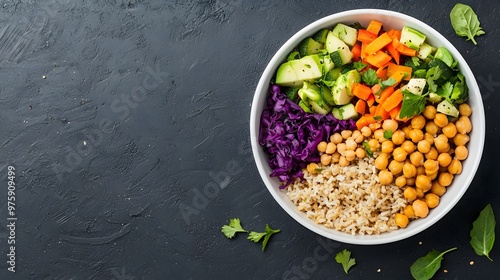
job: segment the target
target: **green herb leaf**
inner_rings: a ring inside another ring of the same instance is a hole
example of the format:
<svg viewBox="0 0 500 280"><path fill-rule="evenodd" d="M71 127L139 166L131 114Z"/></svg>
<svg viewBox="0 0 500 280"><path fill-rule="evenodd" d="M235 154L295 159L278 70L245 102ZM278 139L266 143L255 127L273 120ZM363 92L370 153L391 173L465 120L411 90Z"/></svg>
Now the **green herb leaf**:
<svg viewBox="0 0 500 280"><path fill-rule="evenodd" d="M224 235L228 238L233 238L237 232L248 232L242 228L240 221L238 218L237 218L230 219L229 224L230 225L223 225L221 230Z"/></svg>
<svg viewBox="0 0 500 280"><path fill-rule="evenodd" d="M384 81L382 81L378 84L380 84L382 88L384 88L395 85L396 84L396 80L394 78L390 78Z"/></svg>
<svg viewBox="0 0 500 280"><path fill-rule="evenodd" d="M377 121L382 120L382 117L380 116L373 116L373 118Z"/></svg>
<svg viewBox="0 0 500 280"><path fill-rule="evenodd" d="M364 81L367 85L372 86L378 83L378 78L376 74L376 71L371 68L369 69L363 73L362 77L363 83Z"/></svg>
<svg viewBox="0 0 500 280"><path fill-rule="evenodd" d="M471 238L470 243L477 255L481 256L485 255L488 259L493 260L488 256L494 244L495 238L495 229L496 223L495 218L492 207L489 203L481 212L477 220L473 222L473 227L470 233Z"/></svg>
<svg viewBox="0 0 500 280"><path fill-rule="evenodd" d="M363 144L363 145L365 149L366 154L371 157L373 157L373 152L372 152L370 147L368 143L369 142L364 141Z"/></svg>
<svg viewBox="0 0 500 280"><path fill-rule="evenodd" d="M280 231L279 229L273 230L267 223L266 226L265 232L260 232L262 233L252 231L252 232L249 233L248 239L252 241L257 243L258 242L264 237L264 239L262 243L262 251L264 251L271 236L276 233L279 233Z"/></svg>
<svg viewBox="0 0 500 280"><path fill-rule="evenodd" d="M436 66L429 69L426 74L426 80L428 84L429 92L433 92L436 93L437 91L437 84L435 84L435 81L439 79L443 71L437 66Z"/></svg>
<svg viewBox="0 0 500 280"><path fill-rule="evenodd" d="M360 61L357 61L353 63L354 68L359 71L363 69L368 65Z"/></svg>
<svg viewBox="0 0 500 280"><path fill-rule="evenodd" d="M336 262L342 265L344 270L347 275L349 270L349 269L356 264L355 259L350 257L351 256L351 252L345 249L344 250L338 253L335 258Z"/></svg>
<svg viewBox="0 0 500 280"><path fill-rule="evenodd" d="M393 131L391 130L386 130L388 131L384 131L383 136L385 139L391 139L393 134Z"/></svg>
<svg viewBox="0 0 500 280"><path fill-rule="evenodd" d="M410 118L423 112L425 108L426 100L425 98L427 94L421 95L417 95L413 94L407 90L403 90L403 98L401 110L399 116L399 117L403 119L404 117Z"/></svg>
<svg viewBox="0 0 500 280"><path fill-rule="evenodd" d="M443 255L447 253L456 249L456 247L448 250L442 253L435 250L433 250L427 254L427 255L416 260L410 268L410 272L414 279L419 280L426 280L431 279L439 268L440 268L442 259L443 259Z"/></svg>
<svg viewBox="0 0 500 280"><path fill-rule="evenodd" d="M478 19L477 15L470 6L461 3L457 3L452 10L450 14L450 20L453 27L457 35L469 38L466 40L471 40L476 46L478 42L473 37L485 34L484 30L482 28Z"/></svg>

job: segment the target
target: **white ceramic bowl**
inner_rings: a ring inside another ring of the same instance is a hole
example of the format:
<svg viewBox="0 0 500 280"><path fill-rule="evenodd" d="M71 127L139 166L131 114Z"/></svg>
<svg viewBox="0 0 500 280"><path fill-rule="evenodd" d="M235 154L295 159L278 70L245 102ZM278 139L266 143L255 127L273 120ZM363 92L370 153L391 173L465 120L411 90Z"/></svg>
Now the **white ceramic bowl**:
<svg viewBox="0 0 500 280"><path fill-rule="evenodd" d="M290 38L275 54L265 69L257 86L252 104L250 122L250 131L253 154L260 174L269 191L281 207L294 219L307 228L327 238L341 242L353 244L370 245L389 243L404 239L413 236L429 227L438 221L452 209L459 201L471 183L479 165L483 150L485 135L485 120L482 100L478 85L471 70L462 56L452 44L443 36L430 26L412 17L397 12L373 9L361 9L342 12L322 18L306 26ZM468 145L469 156L463 163L463 172L456 176L452 184L441 198L439 206L431 211L426 218L411 221L407 228L401 229L378 235L352 235L327 228L314 222L310 219L293 204L286 195L286 191L279 188L280 183L277 178L268 176L272 172L267 161L268 157L258 142L259 131L261 114L265 106L269 94L270 82L281 63L285 61L287 56L298 43L307 37L311 36L323 28L331 28L337 23L350 23L359 22L366 27L371 19L382 21L385 29L396 28L400 29L405 25L415 28L425 34L429 43L434 46L438 47L442 46L447 48L458 62L461 71L465 77L469 90L469 103L473 110L471 118L473 129L470 135L470 141Z"/></svg>

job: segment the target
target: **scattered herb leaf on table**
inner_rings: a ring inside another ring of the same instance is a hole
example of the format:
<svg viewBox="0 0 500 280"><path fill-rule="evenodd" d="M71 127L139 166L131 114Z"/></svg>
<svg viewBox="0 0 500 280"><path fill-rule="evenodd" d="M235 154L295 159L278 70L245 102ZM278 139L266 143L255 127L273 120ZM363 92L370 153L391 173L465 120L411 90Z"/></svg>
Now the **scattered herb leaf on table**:
<svg viewBox="0 0 500 280"><path fill-rule="evenodd" d="M440 268L442 259L443 259L443 255L447 253L456 249L456 247L445 251L441 253L435 250L433 250L427 254L427 255L416 260L410 268L411 275L417 280L426 280L431 279L439 268Z"/></svg>
<svg viewBox="0 0 500 280"><path fill-rule="evenodd" d="M338 253L335 258L336 262L342 265L344 270L347 275L349 270L349 269L356 264L355 259L353 258L351 258L351 252L345 249L344 250Z"/></svg>
<svg viewBox="0 0 500 280"><path fill-rule="evenodd" d="M262 251L264 251L269 240L272 235L276 233L279 233L280 231L279 229L273 230L267 223L266 226L265 232L255 232L253 231L249 233L248 239L252 241L257 243L258 242L264 237L264 239L262 243Z"/></svg>
<svg viewBox="0 0 500 280"><path fill-rule="evenodd" d="M492 207L489 203L481 212L477 220L473 222L473 227L470 233L471 238L470 243L477 255L481 256L485 255L488 259L493 260L488 256L494 244L495 238L495 227L496 223L495 218Z"/></svg>
<svg viewBox="0 0 500 280"><path fill-rule="evenodd" d="M468 40L472 40L472 41L476 46L478 42L473 37L485 34L485 32L480 25L477 14L473 10L470 6L459 3L457 3L451 11L450 16L451 23L457 35L464 37L468 37Z"/></svg>
<svg viewBox="0 0 500 280"><path fill-rule="evenodd" d="M229 224L230 225L223 225L221 230L224 235L228 238L233 238L237 232L248 232L242 228L240 221L240 219L236 218L230 219Z"/></svg>

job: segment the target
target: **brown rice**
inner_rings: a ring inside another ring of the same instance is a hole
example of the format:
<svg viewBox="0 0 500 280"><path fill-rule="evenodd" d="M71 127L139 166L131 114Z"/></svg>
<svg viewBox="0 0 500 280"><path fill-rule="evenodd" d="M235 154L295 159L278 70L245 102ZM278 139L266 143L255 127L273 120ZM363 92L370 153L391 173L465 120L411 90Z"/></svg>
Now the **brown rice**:
<svg viewBox="0 0 500 280"><path fill-rule="evenodd" d="M301 211L305 212L307 217L324 226L348 233L365 235L378 234L398 229L395 220L395 214L400 212L408 204L403 195L403 190L393 184L386 186L380 184L374 164L374 158L365 158L352 161L349 166L342 167L337 164L333 164L326 166L320 166L321 171L316 174L312 174L304 170L304 181L298 180L287 188L287 195Z"/></svg>

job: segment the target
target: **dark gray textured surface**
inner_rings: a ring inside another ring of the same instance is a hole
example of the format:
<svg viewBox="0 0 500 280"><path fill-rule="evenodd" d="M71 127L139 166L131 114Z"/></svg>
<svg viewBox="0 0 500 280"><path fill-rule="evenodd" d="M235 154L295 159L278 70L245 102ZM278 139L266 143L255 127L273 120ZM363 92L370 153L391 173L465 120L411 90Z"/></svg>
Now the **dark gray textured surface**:
<svg viewBox="0 0 500 280"><path fill-rule="evenodd" d="M0 148L0 254L0 279L280 279L288 274L291 279L410 279L409 265L432 249L442 250L457 246L458 250L447 255L437 278L456 279L493 279L500 269L484 257L477 257L468 243L470 225L487 202L500 214L499 188L500 176L496 170L499 165L498 131L500 82L498 75L500 35L499 1L463 1L473 6L487 34L478 38L478 47L454 34L447 15L455 3L430 1L358 1L228 1L54 0L38 1L3 0L0 9ZM460 50L475 74L481 88L485 105L488 132L482 163L472 185L458 205L437 224L415 237L388 245L361 246L333 243L309 231L290 218L274 201L259 177L250 151L248 122L253 91L263 70L275 51L294 33L311 22L327 15L353 8L384 8L406 13L426 22L444 35ZM7 165L17 168L16 274L7 271ZM261 230L268 224L283 231L273 237L265 253L243 236L227 241L219 229L230 217L240 217L246 228ZM334 253L343 248L351 250L358 263L347 277L334 259ZM500 252L497 245L490 255L495 260L500 260Z"/></svg>

